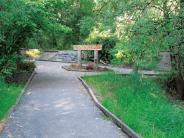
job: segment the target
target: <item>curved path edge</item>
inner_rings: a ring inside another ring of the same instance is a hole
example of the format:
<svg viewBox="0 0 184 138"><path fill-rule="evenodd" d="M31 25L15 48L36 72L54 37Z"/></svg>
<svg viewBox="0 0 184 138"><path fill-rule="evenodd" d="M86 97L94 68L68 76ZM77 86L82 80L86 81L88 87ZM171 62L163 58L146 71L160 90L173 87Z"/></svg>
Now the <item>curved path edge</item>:
<svg viewBox="0 0 184 138"><path fill-rule="evenodd" d="M111 112L106 108L99 102L90 86L81 78L83 77L78 77L78 78L82 84L86 89L91 97L95 104L107 117L111 118L114 123L119 127L120 127L122 131L126 133L130 138L142 138L139 135L126 124L123 122Z"/></svg>

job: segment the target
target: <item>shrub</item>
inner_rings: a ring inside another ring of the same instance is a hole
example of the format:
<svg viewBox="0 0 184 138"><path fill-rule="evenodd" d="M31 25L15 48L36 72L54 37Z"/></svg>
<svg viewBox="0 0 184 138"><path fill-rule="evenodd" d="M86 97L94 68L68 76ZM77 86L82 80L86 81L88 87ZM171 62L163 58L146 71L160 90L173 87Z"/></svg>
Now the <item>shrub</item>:
<svg viewBox="0 0 184 138"><path fill-rule="evenodd" d="M12 83L23 84L27 81L31 74L34 70L36 66L35 66L34 62L24 61L22 62L17 62L16 66L16 70L10 75L12 76L8 76L5 78L5 82L8 83Z"/></svg>
<svg viewBox="0 0 184 138"><path fill-rule="evenodd" d="M30 50L26 50L25 53L26 56L32 59L36 59L40 57L41 52L37 49L28 49Z"/></svg>
<svg viewBox="0 0 184 138"><path fill-rule="evenodd" d="M113 58L113 56L112 51L115 46L118 39L114 36L110 36L108 37L97 37L94 39L93 40L89 40L89 43L94 44L102 44L103 48L102 47L102 51L99 52L99 59L100 59L107 63L111 63L111 62Z"/></svg>
<svg viewBox="0 0 184 138"><path fill-rule="evenodd" d="M0 57L0 74L1 78L3 78L10 77L16 70L16 64L19 57L17 55L13 55L5 56L6 55Z"/></svg>
<svg viewBox="0 0 184 138"><path fill-rule="evenodd" d="M95 67L94 63L91 63L86 66L86 70L94 70L95 68Z"/></svg>
<svg viewBox="0 0 184 138"><path fill-rule="evenodd" d="M23 61L25 62L21 62L17 64L17 70L18 72L23 71L32 72L35 68L36 66L34 62Z"/></svg>

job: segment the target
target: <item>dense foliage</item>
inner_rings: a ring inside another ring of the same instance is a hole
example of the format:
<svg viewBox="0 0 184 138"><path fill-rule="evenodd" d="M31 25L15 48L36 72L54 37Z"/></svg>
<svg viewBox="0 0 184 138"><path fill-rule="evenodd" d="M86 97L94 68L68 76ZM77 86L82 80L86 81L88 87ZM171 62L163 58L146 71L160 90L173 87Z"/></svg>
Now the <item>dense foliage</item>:
<svg viewBox="0 0 184 138"><path fill-rule="evenodd" d="M91 38L90 40L89 37L86 41L86 43L91 44L89 43L94 44L100 44L102 45L102 49L103 50L99 51L99 58L102 62L107 64L108 62L108 64L112 62L113 58L113 54L112 49L116 47L115 46L118 40L117 37L113 36L104 37L100 36L96 36L95 38Z"/></svg>
<svg viewBox="0 0 184 138"><path fill-rule="evenodd" d="M43 0L39 1L29 0L0 0L0 63L0 75L4 77L10 76L17 68L17 62L20 62L22 58L20 54L22 48L32 48L55 49L66 49L66 45L68 50L72 44L77 44L90 33L90 29L94 23L92 19L93 15L92 10L94 6L93 2L89 0L87 1L82 0L78 1L72 0L67 1L63 0Z"/></svg>
<svg viewBox="0 0 184 138"><path fill-rule="evenodd" d="M5 0L1 0L0 3L1 3L0 8L0 62L0 74L5 77L11 75L16 69L17 62L21 60L20 52L21 48L24 48L28 46L29 40L35 36L37 34L42 31L46 32L51 30L53 25L58 30L63 32L67 32L67 27L64 26L60 24L56 24L58 23L53 21L56 21L50 17L50 15L45 8L44 4L29 1L17 0L11 0L7 1Z"/></svg>
<svg viewBox="0 0 184 138"><path fill-rule="evenodd" d="M40 46L45 49L70 49L72 44L76 44L81 43L82 40L86 37L87 37L90 32L90 31L94 24L93 17L93 12L92 12L94 5L93 1L89 0L43 0L46 9L54 20L59 24L67 26L69 29L67 32L63 33L64 32L58 33L57 28L53 27L54 30L52 30L48 33L43 35L39 35L37 39L38 42L41 43Z"/></svg>
<svg viewBox="0 0 184 138"><path fill-rule="evenodd" d="M141 67L150 67L152 68L157 66L159 59L159 53L162 51L169 51L171 55L172 65L171 78L174 86L181 98L184 98L184 86L183 88L184 80L184 44L183 40L184 32L184 28L183 24L184 20L184 0L133 0L125 1L112 0L108 1L104 0L97 0L98 5L96 9L98 12L98 17L103 25L106 26L105 28L116 34L119 37L120 41L115 48L116 53L117 53L115 57L122 62L126 63L130 63L134 65L136 71Z"/></svg>
<svg viewBox="0 0 184 138"><path fill-rule="evenodd" d="M103 43L103 49L100 58L106 62L111 62L112 60L118 63L132 64L136 72L140 68L156 68L159 60L160 60L159 53L162 51L169 51L171 55L172 65L172 70L169 74L171 82L174 87L179 94L181 98L184 98L184 86L181 85L184 83L184 44L183 40L184 32L184 0L101 0L30 0L0 0L0 74L4 76L11 75L14 70L16 70L16 62L21 60L20 53L20 48L32 48L39 47L45 49L70 49L72 44L93 43Z"/></svg>

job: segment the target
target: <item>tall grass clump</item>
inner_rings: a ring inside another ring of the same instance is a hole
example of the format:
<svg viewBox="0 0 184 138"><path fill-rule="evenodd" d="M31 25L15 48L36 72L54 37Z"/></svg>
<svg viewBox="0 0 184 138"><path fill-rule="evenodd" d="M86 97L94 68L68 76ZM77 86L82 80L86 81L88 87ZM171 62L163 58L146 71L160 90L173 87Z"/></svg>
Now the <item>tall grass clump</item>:
<svg viewBox="0 0 184 138"><path fill-rule="evenodd" d="M104 106L112 112L123 121L127 124L144 138L184 138L184 130L183 132L184 126L183 122L184 120L184 108L179 102L173 101L166 95L164 90L159 83L159 81L155 78L144 77L138 74L133 74L128 76L124 76L118 75L111 73L100 75L94 76L85 76L84 79L96 90L97 94L101 97L101 101Z"/></svg>
<svg viewBox="0 0 184 138"><path fill-rule="evenodd" d="M2 80L0 80L0 122L5 117L12 106L13 105L16 103L16 100L19 95L20 95L22 88L22 86L14 84L8 84L6 83Z"/></svg>

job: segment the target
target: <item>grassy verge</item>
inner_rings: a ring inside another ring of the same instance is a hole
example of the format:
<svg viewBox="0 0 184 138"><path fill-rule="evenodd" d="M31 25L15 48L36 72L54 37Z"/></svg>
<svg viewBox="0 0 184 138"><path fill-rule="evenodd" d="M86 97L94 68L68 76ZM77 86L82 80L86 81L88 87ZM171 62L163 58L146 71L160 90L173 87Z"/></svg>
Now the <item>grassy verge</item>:
<svg viewBox="0 0 184 138"><path fill-rule="evenodd" d="M12 106L13 105L15 104L17 99L20 94L22 89L23 89L23 86L22 85L10 84L6 84L5 82L1 81L0 82L0 121L4 119L4 117L5 117Z"/></svg>
<svg viewBox="0 0 184 138"><path fill-rule="evenodd" d="M144 78L138 75L122 76L113 74L112 72L107 74L100 75L94 76L85 76L84 79L87 83L95 89L97 93L101 98L101 101L103 105L116 115L144 138L184 138L184 107L178 102L171 101L165 94L163 89L161 87L158 82L153 79L149 78Z"/></svg>

